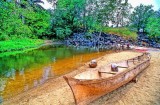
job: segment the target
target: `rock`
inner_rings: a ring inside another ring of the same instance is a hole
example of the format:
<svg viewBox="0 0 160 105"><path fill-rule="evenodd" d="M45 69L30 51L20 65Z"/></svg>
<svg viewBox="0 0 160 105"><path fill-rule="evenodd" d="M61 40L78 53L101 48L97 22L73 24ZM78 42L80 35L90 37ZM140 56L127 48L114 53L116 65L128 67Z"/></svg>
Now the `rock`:
<svg viewBox="0 0 160 105"><path fill-rule="evenodd" d="M73 36L71 36L65 39L65 44L68 45L80 46L89 47L96 47L104 49L112 49L114 45L118 44L118 43L123 45L127 45L129 42L129 45L146 46L154 47L156 48L160 48L160 45L156 43L157 42L153 39L150 39L147 35L143 33L139 33L138 36L137 40L135 43L133 40L129 39L127 40L117 35L103 33L102 32L100 37L99 38L99 34L98 32L94 32L94 33L88 35L87 33L87 36L84 32L82 33L74 33Z"/></svg>
<svg viewBox="0 0 160 105"><path fill-rule="evenodd" d="M137 37L136 45L140 46L144 47L142 46L150 47L159 48L159 44L157 43L155 39L149 38L147 34L145 33L138 33L138 39ZM158 39L158 38L157 37L157 39Z"/></svg>

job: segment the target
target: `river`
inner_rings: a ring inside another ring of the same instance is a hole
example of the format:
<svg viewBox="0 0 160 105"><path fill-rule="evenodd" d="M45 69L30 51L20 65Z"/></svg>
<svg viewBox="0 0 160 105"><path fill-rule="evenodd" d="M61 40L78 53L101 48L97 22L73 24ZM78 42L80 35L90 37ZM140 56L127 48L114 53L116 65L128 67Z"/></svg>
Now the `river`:
<svg viewBox="0 0 160 105"><path fill-rule="evenodd" d="M52 78L56 78L72 71L86 62L104 55L106 54L106 50L101 52L94 49L83 48L79 48L62 46L47 46L42 48L28 52L21 54L14 55L0 58L0 102L11 97L13 97L18 94L26 91L32 88L35 88L46 82L47 80Z"/></svg>

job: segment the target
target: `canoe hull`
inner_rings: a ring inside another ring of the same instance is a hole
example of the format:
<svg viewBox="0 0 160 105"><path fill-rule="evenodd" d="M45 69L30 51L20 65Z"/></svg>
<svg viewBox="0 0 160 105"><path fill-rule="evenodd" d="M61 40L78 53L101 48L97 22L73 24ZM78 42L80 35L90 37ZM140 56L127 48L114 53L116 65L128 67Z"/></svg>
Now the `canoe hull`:
<svg viewBox="0 0 160 105"><path fill-rule="evenodd" d="M107 79L109 78L104 79L92 80L80 80L72 78L66 77L64 77L64 78L70 87L73 93L76 105L85 105L102 96L118 88L132 80L134 78L141 72L150 65L150 61L149 59L141 63L135 67L132 68L126 72L118 75L113 78Z"/></svg>

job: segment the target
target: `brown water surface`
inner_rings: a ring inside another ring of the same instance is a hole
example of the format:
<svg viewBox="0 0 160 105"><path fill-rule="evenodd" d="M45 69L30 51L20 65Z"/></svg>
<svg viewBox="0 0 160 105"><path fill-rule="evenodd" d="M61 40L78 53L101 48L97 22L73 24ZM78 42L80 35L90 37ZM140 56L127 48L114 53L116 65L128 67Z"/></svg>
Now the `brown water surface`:
<svg viewBox="0 0 160 105"><path fill-rule="evenodd" d="M44 83L50 78L55 78L59 76L63 75L72 71L76 68L89 61L93 59L97 58L106 54L106 51L101 52L97 52L97 51L93 49L79 48L80 49L61 46L62 47L54 47L43 49L41 49L30 52L23 54L19 54L15 56L4 57L0 58L1 63L0 66L1 66L0 73L0 101L4 101L3 100L14 96L22 92L27 91L27 90L40 85Z"/></svg>

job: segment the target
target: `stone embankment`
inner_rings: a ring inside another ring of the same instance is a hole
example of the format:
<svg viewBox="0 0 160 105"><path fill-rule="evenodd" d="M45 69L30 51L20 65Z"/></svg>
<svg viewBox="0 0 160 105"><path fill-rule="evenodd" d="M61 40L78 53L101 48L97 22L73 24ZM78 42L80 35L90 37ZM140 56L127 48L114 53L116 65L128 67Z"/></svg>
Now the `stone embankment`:
<svg viewBox="0 0 160 105"><path fill-rule="evenodd" d="M73 36L66 38L65 43L67 45L73 45L77 47L81 46L88 47L96 47L106 49L111 49L118 45L119 44L124 45L131 44L129 45L133 44L133 41L131 39L127 40L117 35L107 34L103 33L99 34L101 33L94 33L91 35L87 35L84 33L74 33Z"/></svg>
<svg viewBox="0 0 160 105"><path fill-rule="evenodd" d="M130 44L128 45L144 46L149 47L160 48L160 44L155 41L154 39L150 39L146 34L142 33L138 33L138 36L136 41L135 41L131 39L125 39L117 35L101 33L96 32L98 33L92 33L94 34L87 35L84 33L74 33L73 36L71 36L65 39L65 44L68 45L73 45L77 47L81 46L88 47L95 47L105 49L109 49L116 48L114 47L118 45L118 44L122 45L126 45Z"/></svg>

